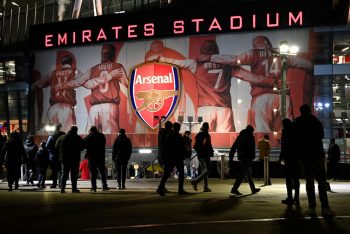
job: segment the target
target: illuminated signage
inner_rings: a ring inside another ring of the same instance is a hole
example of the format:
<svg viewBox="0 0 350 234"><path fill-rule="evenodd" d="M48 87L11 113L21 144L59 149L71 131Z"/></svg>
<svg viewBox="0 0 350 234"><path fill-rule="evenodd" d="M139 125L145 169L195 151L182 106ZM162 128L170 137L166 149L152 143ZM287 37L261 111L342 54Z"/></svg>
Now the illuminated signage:
<svg viewBox="0 0 350 234"><path fill-rule="evenodd" d="M127 14L118 14L58 22L50 24L38 25L32 26L30 30L31 38L31 49L54 48L68 46L92 44L102 42L134 40L153 38L181 36L189 35L231 32L275 29L308 27L329 24L331 20L331 15L329 6L321 1L317 6L317 11L315 11L315 6L312 1L290 0L284 0L282 5L278 5L275 1L263 1L263 3L247 5L247 3L237 3L234 7L220 8L205 8L163 9L160 11L155 11L135 12Z"/></svg>
<svg viewBox="0 0 350 234"><path fill-rule="evenodd" d="M140 121L146 125L149 129L155 129L158 127L159 121L156 117L163 116L165 117L164 121L168 120L171 116L177 105L178 104L181 90L180 79L178 68L169 64L155 63L145 63L135 68L132 72L129 90L129 97L133 108Z"/></svg>

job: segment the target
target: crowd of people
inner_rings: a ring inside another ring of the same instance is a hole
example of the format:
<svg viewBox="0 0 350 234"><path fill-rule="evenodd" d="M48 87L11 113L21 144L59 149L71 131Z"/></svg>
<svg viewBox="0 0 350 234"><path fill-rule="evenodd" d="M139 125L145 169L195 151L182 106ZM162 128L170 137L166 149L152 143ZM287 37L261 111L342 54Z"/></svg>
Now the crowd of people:
<svg viewBox="0 0 350 234"><path fill-rule="evenodd" d="M8 140L1 136L1 164L5 165L7 170L8 190L18 189L21 170L21 165L25 164L26 183L34 185L34 176L38 181L37 186L42 189L46 188L45 184L47 169L51 168L52 188L60 188L61 193L65 193L68 176L70 173L72 193L80 193L77 185L81 156L81 152L86 149L85 157L90 174L91 186L91 192L96 192L97 188L96 182L98 171L102 182L102 190L109 190L105 166L106 137L94 126L90 127L88 135L84 138L78 135L78 127L73 125L67 133L61 131L62 124L57 124L55 130L48 138L47 142L42 141L38 147L35 143L33 136L28 136L24 146L19 133L15 131L10 134ZM306 189L309 207L307 212L312 216L316 216L315 179L318 184L319 197L323 216L335 216L334 212L330 209L327 194L327 185L326 160L329 166L329 176L333 179L338 179L337 167L340 157L340 150L334 139L331 139L328 151L328 158L326 159L322 140L324 136L322 123L312 113L309 105L305 104L300 107L301 115L293 121L287 118L282 120L281 148L279 162L284 165L287 191L287 198L281 201L283 204L300 206L300 176L302 172L306 182ZM168 120L158 133L158 161L163 170L162 176L156 192L161 196L165 196L168 191L165 186L168 179L176 168L178 175L178 195L184 195L189 193L184 190L185 170L185 161L187 177L190 177L192 153L192 143L190 132L180 133L181 124L177 122L172 123ZM231 190L232 195L243 195L238 189L245 178L248 182L253 195L261 191L256 187L252 178L251 166L255 156L255 146L254 128L249 124L239 134L232 146L229 155L229 164L233 166L233 161L236 151L240 165L236 179ZM192 188L197 192L199 183L203 180L203 192L210 192L208 176L210 172L211 162L214 152L209 131L209 124L204 122L195 137L195 141L193 145L199 164L198 173L191 181ZM124 129L120 129L118 135L113 144L112 158L116 166L118 190L126 189L125 185L128 166L132 151L132 142L126 135ZM268 157L270 147L267 136L263 140L259 141L260 158Z"/></svg>

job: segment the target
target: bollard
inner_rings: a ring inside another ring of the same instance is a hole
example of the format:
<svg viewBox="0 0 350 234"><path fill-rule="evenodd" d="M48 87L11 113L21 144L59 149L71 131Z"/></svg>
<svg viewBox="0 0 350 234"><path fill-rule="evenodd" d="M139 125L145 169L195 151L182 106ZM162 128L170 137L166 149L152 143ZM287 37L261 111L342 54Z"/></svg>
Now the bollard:
<svg viewBox="0 0 350 234"><path fill-rule="evenodd" d="M271 185L271 183L269 175L269 157L264 157L264 186Z"/></svg>
<svg viewBox="0 0 350 234"><path fill-rule="evenodd" d="M225 167L225 155L223 154L221 154L221 180L224 180L225 178L224 172L225 170L224 171Z"/></svg>

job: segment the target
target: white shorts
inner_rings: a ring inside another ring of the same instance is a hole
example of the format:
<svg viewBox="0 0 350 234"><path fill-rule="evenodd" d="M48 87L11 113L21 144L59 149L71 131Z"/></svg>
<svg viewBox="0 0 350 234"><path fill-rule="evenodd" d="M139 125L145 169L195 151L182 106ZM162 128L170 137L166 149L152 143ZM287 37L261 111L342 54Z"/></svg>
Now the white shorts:
<svg viewBox="0 0 350 234"><path fill-rule="evenodd" d="M89 113L87 125L86 130L87 133L91 126L96 126L98 130L105 134L118 133L119 129L119 105L114 103L100 103L102 104L98 104L92 105Z"/></svg>
<svg viewBox="0 0 350 234"><path fill-rule="evenodd" d="M69 104L63 103L57 103L51 106L50 106L47 112L47 123L52 124L62 123L62 131L66 132L70 130L71 126L76 124L76 119L73 107Z"/></svg>
<svg viewBox="0 0 350 234"><path fill-rule="evenodd" d="M270 94L266 94L260 95L256 97L253 97L251 107L254 114L254 122L250 123L255 127L255 131L258 132L268 133L275 132L281 132L282 128L281 105L281 99L279 94ZM292 118L292 106L290 100L290 98L287 94L286 99L287 118Z"/></svg>
<svg viewBox="0 0 350 234"><path fill-rule="evenodd" d="M208 122L209 124L209 131L212 132L235 132L234 117L232 109L233 108L220 107L207 106L203 107L199 107L198 110L197 116L199 116L203 117L203 122ZM199 130L201 126L201 123L193 127L193 132L199 132Z"/></svg>

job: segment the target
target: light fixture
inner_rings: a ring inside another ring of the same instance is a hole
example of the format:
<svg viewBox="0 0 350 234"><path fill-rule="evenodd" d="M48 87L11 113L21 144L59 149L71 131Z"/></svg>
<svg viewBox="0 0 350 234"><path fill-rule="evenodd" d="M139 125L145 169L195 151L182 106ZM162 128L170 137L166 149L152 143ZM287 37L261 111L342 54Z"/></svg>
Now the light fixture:
<svg viewBox="0 0 350 234"><path fill-rule="evenodd" d="M122 14L126 12L124 11L119 11L115 12L115 14Z"/></svg>
<svg viewBox="0 0 350 234"><path fill-rule="evenodd" d="M12 1L12 3L11 1L12 5L19 7L19 5L15 2Z"/></svg>
<svg viewBox="0 0 350 234"><path fill-rule="evenodd" d="M139 153L142 154L148 154L152 153L152 150L150 149L139 149Z"/></svg>
<svg viewBox="0 0 350 234"><path fill-rule="evenodd" d="M288 42L286 41L281 41L280 44L280 54L288 54L289 50Z"/></svg>
<svg viewBox="0 0 350 234"><path fill-rule="evenodd" d="M343 52L349 50L350 47L348 46L344 48L341 50Z"/></svg>

